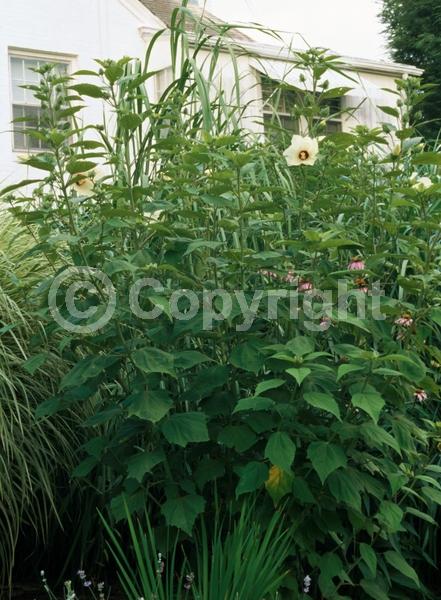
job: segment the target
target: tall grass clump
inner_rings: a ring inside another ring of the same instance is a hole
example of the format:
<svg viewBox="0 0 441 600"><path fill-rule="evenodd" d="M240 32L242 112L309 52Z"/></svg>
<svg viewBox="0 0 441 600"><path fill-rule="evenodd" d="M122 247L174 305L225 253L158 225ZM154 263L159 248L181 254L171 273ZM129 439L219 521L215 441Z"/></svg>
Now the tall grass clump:
<svg viewBox="0 0 441 600"><path fill-rule="evenodd" d="M4 580L9 578L15 559L15 548L21 532L25 531L36 540L26 546L31 550L40 542L48 541L50 526L57 512L57 487L60 476L68 477L75 463L74 448L75 435L68 424L69 420L63 417L52 420L37 420L35 413L37 406L57 389L58 382L66 368L62 361L52 352L41 322L36 318L31 297L34 288L48 272L48 265L38 256L26 253L34 246L35 240L20 224L3 211L0 216L0 498L0 576ZM33 338L39 341L38 352L33 346Z"/></svg>

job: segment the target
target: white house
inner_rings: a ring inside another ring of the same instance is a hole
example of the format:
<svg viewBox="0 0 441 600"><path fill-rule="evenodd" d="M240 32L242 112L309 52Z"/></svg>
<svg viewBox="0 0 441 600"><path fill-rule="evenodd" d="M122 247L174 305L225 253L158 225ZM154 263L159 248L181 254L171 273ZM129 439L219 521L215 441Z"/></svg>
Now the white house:
<svg viewBox="0 0 441 600"><path fill-rule="evenodd" d="M178 0L62 0L2 0L0 13L0 187L6 186L20 178L28 176L27 167L17 164L17 157L25 152L39 150L37 141L32 141L18 130L12 131L11 119L20 116L34 115L40 108L31 93L19 86L35 81L36 74L29 69L43 62L59 62L68 72L96 68L95 58L144 57L147 45L154 33L169 26L173 10L181 4ZM238 53L239 70L242 78L243 101L248 105L245 119L249 128L258 131L262 129L265 116L265 101L273 81L285 79L289 83L298 84L299 74L292 66L293 54L274 45L257 42L241 30L234 30L230 34L233 43L245 50ZM342 57L344 69L357 83L346 82L341 74L336 73L330 86L349 85L354 87L342 100L347 107L360 107L351 115L330 123L329 127L345 131L360 123L373 127L388 117L376 109L377 104L387 105L393 103L393 97L383 88L395 88L394 80L406 74L419 75L420 71L414 67L387 62ZM150 91L157 96L166 84L170 69L170 57L167 37L165 33L155 48L152 68L161 72L149 81ZM222 74L220 80L226 88L232 85L233 75L230 56L226 51L219 63ZM101 101L91 100L83 114L84 122L100 122L102 115ZM292 127L288 96L280 106L282 123ZM212 20L217 20L198 6L197 0L188 3L196 14Z"/></svg>

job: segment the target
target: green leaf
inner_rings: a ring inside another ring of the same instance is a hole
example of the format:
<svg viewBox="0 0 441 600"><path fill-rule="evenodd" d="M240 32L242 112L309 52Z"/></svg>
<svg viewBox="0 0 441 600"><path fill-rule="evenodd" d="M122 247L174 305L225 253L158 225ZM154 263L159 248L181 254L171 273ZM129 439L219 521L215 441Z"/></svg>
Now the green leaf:
<svg viewBox="0 0 441 600"><path fill-rule="evenodd" d="M37 370L41 368L48 358L48 353L40 353L30 358L23 362L22 366L29 374L33 375Z"/></svg>
<svg viewBox="0 0 441 600"><path fill-rule="evenodd" d="M224 428L220 433L218 437L218 443L226 446L229 448L234 448L239 453L244 452L254 445L257 440L256 435L247 427L243 425L231 425Z"/></svg>
<svg viewBox="0 0 441 600"><path fill-rule="evenodd" d="M222 242L212 241L201 240L197 240L190 243L189 244L183 256L187 256L195 251L201 249L215 249L222 245Z"/></svg>
<svg viewBox="0 0 441 600"><path fill-rule="evenodd" d="M249 463L240 470L240 479L236 489L236 498L245 493L253 492L261 487L268 480L268 467L266 464L255 461Z"/></svg>
<svg viewBox="0 0 441 600"><path fill-rule="evenodd" d="M338 468L346 466L347 460L345 453L341 447L329 442L312 442L308 448L307 455L310 460L323 485L328 476Z"/></svg>
<svg viewBox="0 0 441 600"><path fill-rule="evenodd" d="M360 581L360 585L364 591L368 595L375 600L390 600L390 598L384 590L380 586L376 581L364 579Z"/></svg>
<svg viewBox="0 0 441 600"><path fill-rule="evenodd" d="M387 562L398 571L403 575L407 577L413 581L420 588L420 583L419 578L416 572L408 563L403 557L402 555L395 551L389 550L391 551L386 551L384 555Z"/></svg>
<svg viewBox="0 0 441 600"><path fill-rule="evenodd" d="M382 526L384 528L390 533L396 533L403 530L402 524L403 517L404 515L402 509L394 502L385 500L381 502L379 510L376 516L377 519Z"/></svg>
<svg viewBox="0 0 441 600"><path fill-rule="evenodd" d="M90 161L78 160L73 160L68 163L66 168L69 173L73 175L78 174L83 174L93 170L96 166L95 162Z"/></svg>
<svg viewBox="0 0 441 600"><path fill-rule="evenodd" d="M426 497L431 501L441 506L441 493L440 491L428 486L423 486L421 489L422 494Z"/></svg>
<svg viewBox="0 0 441 600"><path fill-rule="evenodd" d="M265 484L265 486L275 505L277 505L283 497L291 492L294 480L294 476L290 473L285 471L277 466L273 465L269 471L269 476Z"/></svg>
<svg viewBox="0 0 441 600"><path fill-rule="evenodd" d="M319 584L320 589L324 597L329 598L333 597L336 592L336 587L333 581L333 579L341 573L343 569L343 565L339 556L335 553L329 552L320 557L319 566L320 567Z"/></svg>
<svg viewBox="0 0 441 600"><path fill-rule="evenodd" d="M413 163L419 165L441 165L441 153L437 152L425 152L417 154L413 157Z"/></svg>
<svg viewBox="0 0 441 600"><path fill-rule="evenodd" d="M179 369L186 370L203 363L208 362L212 360L208 356L197 351L181 351L174 353L174 368Z"/></svg>
<svg viewBox="0 0 441 600"><path fill-rule="evenodd" d="M273 389L283 386L282 385L286 382L282 379L271 379L262 382L258 384L255 391L255 395L258 396L267 391Z"/></svg>
<svg viewBox="0 0 441 600"><path fill-rule="evenodd" d="M122 128L130 131L134 130L141 125L143 121L141 116L135 113L123 113L119 115L119 123Z"/></svg>
<svg viewBox="0 0 441 600"><path fill-rule="evenodd" d="M298 385L300 386L306 377L311 374L312 371L308 368L302 367L304 368L292 368L286 369L286 372L293 377L294 377Z"/></svg>
<svg viewBox="0 0 441 600"><path fill-rule="evenodd" d="M307 403L316 408L327 411L335 416L340 420L341 420L340 410L338 405L333 396L324 393L314 392L309 392L304 394L304 398Z"/></svg>
<svg viewBox="0 0 441 600"><path fill-rule="evenodd" d="M233 414L244 411L252 411L267 410L274 406L274 402L272 399L260 396L255 396L253 397L246 398L239 400L239 401L233 411Z"/></svg>
<svg viewBox="0 0 441 600"><path fill-rule="evenodd" d="M103 90L99 87L95 85L87 83L82 83L80 84L73 85L69 88L76 91L80 95L86 96L94 98L104 98L105 94Z"/></svg>
<svg viewBox="0 0 441 600"><path fill-rule="evenodd" d="M234 348L230 357L231 364L237 368L250 372L257 373L261 368L263 364L264 358L259 349L260 346L251 341L252 342L246 342Z"/></svg>
<svg viewBox="0 0 441 600"><path fill-rule="evenodd" d="M377 570L377 557L375 552L373 548L369 545L365 543L360 543L360 554L373 576L375 577Z"/></svg>
<svg viewBox="0 0 441 600"><path fill-rule="evenodd" d="M270 437L267 443L264 456L270 460L272 464L287 472L289 472L293 463L296 451L296 446L289 436L286 432L275 432Z"/></svg>
<svg viewBox="0 0 441 600"><path fill-rule="evenodd" d="M141 370L146 373L155 373L168 374L175 377L174 364L174 360L173 355L152 347L147 347L142 349L135 351L132 358L135 365Z"/></svg>
<svg viewBox="0 0 441 600"><path fill-rule="evenodd" d="M437 523L430 515L412 507L407 507L406 509L406 513L412 514L412 515L425 521L435 526L439 525Z"/></svg>
<svg viewBox="0 0 441 600"><path fill-rule="evenodd" d="M377 423L381 412L385 404L385 403L381 395L377 393L364 392L362 393L355 393L351 399L353 406L363 410L365 412L372 418L375 423Z"/></svg>
<svg viewBox="0 0 441 600"><path fill-rule="evenodd" d="M314 343L312 339L304 336L297 336L297 337L289 341L286 345L292 352L298 356L303 356L310 353L314 351Z"/></svg>
<svg viewBox="0 0 441 600"><path fill-rule="evenodd" d="M209 440L208 430L207 429L206 418L204 414L197 412L188 412L175 414L168 418L161 426L161 430L167 440L171 443L186 447L188 443L205 442Z"/></svg>
<svg viewBox="0 0 441 600"><path fill-rule="evenodd" d="M205 501L203 497L194 494L176 498L170 499L165 502L161 508L161 511L165 518L168 526L173 526L184 531L190 536L197 516L204 511Z"/></svg>
<svg viewBox="0 0 441 600"><path fill-rule="evenodd" d="M128 477L135 479L141 483L145 474L151 472L153 468L165 460L165 456L162 450L158 450L151 452L143 452L135 455L127 461Z"/></svg>
<svg viewBox="0 0 441 600"><path fill-rule="evenodd" d="M424 364L416 354L412 353L405 354L394 354L382 357L382 360L387 361L399 362L398 369L403 376L411 382L416 384L422 381L426 374L426 368Z"/></svg>
<svg viewBox="0 0 441 600"><path fill-rule="evenodd" d="M343 364L338 367L337 376L337 381L338 381L346 375L352 372L354 372L364 370L364 367L362 366L351 364Z"/></svg>
<svg viewBox="0 0 441 600"><path fill-rule="evenodd" d="M173 402L165 391L161 390L150 390L143 392L136 392L132 394L127 398L126 402L128 409L128 416L135 416L141 419L147 420L155 423L159 421L167 415L173 405Z"/></svg>
<svg viewBox="0 0 441 600"><path fill-rule="evenodd" d="M197 467L194 474L194 478L199 488L202 490L206 483L210 481L213 481L218 478L223 476L225 473L225 468L224 464L217 460L212 459L208 458L203 458Z"/></svg>
<svg viewBox="0 0 441 600"><path fill-rule="evenodd" d="M96 467L99 461L93 456L90 456L85 459L76 467L72 473L72 477L76 478L80 478L85 477Z"/></svg>
<svg viewBox="0 0 441 600"><path fill-rule="evenodd" d="M382 427L370 422L365 422L360 427L360 433L368 444L378 448L385 445L394 449L397 453L401 455L401 449L397 440Z"/></svg>
<svg viewBox="0 0 441 600"><path fill-rule="evenodd" d="M345 503L359 512L361 509L361 498L357 481L350 473L342 470L337 470L329 476L327 484L332 494L337 501Z"/></svg>

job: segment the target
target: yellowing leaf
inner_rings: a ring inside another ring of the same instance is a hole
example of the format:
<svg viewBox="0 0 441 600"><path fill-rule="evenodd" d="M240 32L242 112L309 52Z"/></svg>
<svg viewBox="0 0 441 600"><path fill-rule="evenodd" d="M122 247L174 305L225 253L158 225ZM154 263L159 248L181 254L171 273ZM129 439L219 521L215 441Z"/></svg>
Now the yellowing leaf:
<svg viewBox="0 0 441 600"><path fill-rule="evenodd" d="M270 468L268 480L265 482L265 486L274 503L277 504L284 496L292 491L292 486L294 479L294 477L279 467L274 465Z"/></svg>

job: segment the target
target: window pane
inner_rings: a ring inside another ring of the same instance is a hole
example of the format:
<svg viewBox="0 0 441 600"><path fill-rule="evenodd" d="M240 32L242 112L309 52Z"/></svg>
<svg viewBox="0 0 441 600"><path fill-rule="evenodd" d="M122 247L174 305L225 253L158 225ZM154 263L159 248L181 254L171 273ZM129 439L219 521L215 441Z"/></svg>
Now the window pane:
<svg viewBox="0 0 441 600"><path fill-rule="evenodd" d="M11 57L11 69L12 79L20 81L23 81L24 79L23 63L23 59L15 57Z"/></svg>

